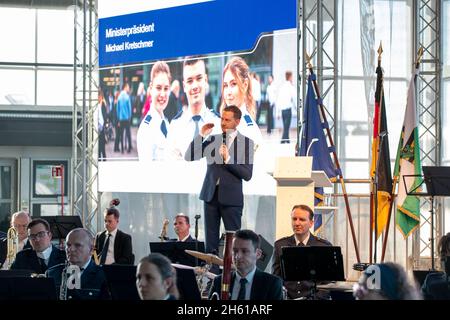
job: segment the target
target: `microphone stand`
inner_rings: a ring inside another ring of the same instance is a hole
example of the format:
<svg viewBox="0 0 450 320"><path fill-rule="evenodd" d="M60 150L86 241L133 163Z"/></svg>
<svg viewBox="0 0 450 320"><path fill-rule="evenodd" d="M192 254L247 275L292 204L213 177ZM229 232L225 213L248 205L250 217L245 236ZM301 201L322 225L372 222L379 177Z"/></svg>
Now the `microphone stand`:
<svg viewBox="0 0 450 320"><path fill-rule="evenodd" d="M378 216L378 178L380 159L381 149L384 141L384 137L388 134L384 131L379 133L379 142L377 150L377 159L375 168L374 185L375 190L374 195L374 238L375 242L374 249L374 263L377 263L377 234L378 224L377 220Z"/></svg>
<svg viewBox="0 0 450 320"><path fill-rule="evenodd" d="M201 215L197 214L194 218L195 218L195 235L194 233L195 239L195 249L198 253L198 220L200 219ZM195 261L195 265L198 266L198 258L196 257Z"/></svg>

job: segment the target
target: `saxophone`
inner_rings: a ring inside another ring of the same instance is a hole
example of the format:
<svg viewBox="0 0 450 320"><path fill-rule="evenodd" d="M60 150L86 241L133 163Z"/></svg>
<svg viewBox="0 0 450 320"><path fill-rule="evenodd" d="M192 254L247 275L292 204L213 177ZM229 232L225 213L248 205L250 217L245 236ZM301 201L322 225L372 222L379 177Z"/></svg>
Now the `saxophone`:
<svg viewBox="0 0 450 320"><path fill-rule="evenodd" d="M10 269L11 266L14 261L19 248L19 241L18 234L17 230L13 227L10 227L7 232L7 254L5 262L6 269Z"/></svg>
<svg viewBox="0 0 450 320"><path fill-rule="evenodd" d="M159 237L162 243L163 242L170 239L167 236L167 232L169 221L168 219L164 219L162 228L161 233Z"/></svg>

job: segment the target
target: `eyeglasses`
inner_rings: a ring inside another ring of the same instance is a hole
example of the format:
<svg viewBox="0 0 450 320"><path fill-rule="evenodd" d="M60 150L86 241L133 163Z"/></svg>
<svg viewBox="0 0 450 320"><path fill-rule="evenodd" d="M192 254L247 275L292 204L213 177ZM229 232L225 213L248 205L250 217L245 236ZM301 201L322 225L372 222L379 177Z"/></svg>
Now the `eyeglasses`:
<svg viewBox="0 0 450 320"><path fill-rule="evenodd" d="M35 240L44 238L48 233L48 231L41 231L36 234L31 234L30 233L29 238L34 241Z"/></svg>

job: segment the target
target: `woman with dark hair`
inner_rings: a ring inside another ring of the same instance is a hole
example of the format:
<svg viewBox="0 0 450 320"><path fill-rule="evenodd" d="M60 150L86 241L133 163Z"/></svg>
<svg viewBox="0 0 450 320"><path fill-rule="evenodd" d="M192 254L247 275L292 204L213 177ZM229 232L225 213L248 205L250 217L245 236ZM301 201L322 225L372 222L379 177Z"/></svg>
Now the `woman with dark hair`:
<svg viewBox="0 0 450 320"><path fill-rule="evenodd" d="M354 295L357 300L421 300L422 298L419 291L413 283L411 283L403 267L395 263L387 262L389 263L382 263L369 266L362 274L358 282L353 289Z"/></svg>
<svg viewBox="0 0 450 320"><path fill-rule="evenodd" d="M137 267L136 276L136 286L141 300L176 300L180 296L176 284L176 271L168 258L159 253L153 253L141 259Z"/></svg>
<svg viewBox="0 0 450 320"><path fill-rule="evenodd" d="M426 301L427 300L450 300L450 233L448 233L440 239L438 246L438 251L440 256L441 266L442 271L434 272L429 273L426 277L423 284L422 289L422 293Z"/></svg>
<svg viewBox="0 0 450 320"><path fill-rule="evenodd" d="M120 199L113 199L110 203L110 207L105 210L104 219L105 230L97 234L95 240L95 248L99 254L100 264L134 264L134 256L132 252L132 241L131 236L120 230L118 228L120 213L117 207L120 203Z"/></svg>

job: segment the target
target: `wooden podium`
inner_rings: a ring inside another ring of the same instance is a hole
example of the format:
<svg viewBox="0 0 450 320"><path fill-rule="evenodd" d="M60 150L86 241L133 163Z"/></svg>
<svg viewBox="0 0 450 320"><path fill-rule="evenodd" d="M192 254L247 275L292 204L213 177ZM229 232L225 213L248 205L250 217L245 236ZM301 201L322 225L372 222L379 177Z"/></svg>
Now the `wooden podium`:
<svg viewBox="0 0 450 320"><path fill-rule="evenodd" d="M332 187L332 183L327 176L324 171L312 171L312 157L281 157L276 159L273 177L277 181L276 204L276 240L292 234L291 219L290 215L292 207L299 204L305 204L314 209L314 187Z"/></svg>

